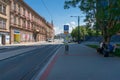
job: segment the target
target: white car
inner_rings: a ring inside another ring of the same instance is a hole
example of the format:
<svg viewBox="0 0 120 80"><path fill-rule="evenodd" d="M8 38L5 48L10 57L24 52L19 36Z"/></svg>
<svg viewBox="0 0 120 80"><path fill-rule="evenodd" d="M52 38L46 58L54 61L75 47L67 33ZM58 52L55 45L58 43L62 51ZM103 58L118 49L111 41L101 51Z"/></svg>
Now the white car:
<svg viewBox="0 0 120 80"><path fill-rule="evenodd" d="M49 42L51 42L54 41L50 38L46 40Z"/></svg>

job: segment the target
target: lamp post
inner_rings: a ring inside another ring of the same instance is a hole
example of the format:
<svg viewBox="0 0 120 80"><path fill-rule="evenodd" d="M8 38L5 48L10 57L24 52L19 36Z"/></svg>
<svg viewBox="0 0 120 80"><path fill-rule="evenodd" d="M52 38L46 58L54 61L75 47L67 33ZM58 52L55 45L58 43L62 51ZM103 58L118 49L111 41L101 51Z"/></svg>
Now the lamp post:
<svg viewBox="0 0 120 80"><path fill-rule="evenodd" d="M80 17L82 16L70 16L73 17L77 17L78 19L78 45L80 42L80 28L79 23L80 25L79 21L80 23Z"/></svg>

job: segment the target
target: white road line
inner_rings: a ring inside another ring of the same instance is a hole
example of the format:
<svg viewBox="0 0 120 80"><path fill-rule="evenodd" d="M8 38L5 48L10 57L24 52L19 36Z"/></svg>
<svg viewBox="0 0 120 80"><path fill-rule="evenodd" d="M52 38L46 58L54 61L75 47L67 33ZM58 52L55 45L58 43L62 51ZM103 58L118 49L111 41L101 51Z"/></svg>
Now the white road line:
<svg viewBox="0 0 120 80"><path fill-rule="evenodd" d="M54 58L58 52L62 47L62 45L54 54L47 63L44 68L40 71L38 75L33 77L31 80L39 80L43 73L44 73L48 66ZM58 45L58 47L59 47L59 46Z"/></svg>

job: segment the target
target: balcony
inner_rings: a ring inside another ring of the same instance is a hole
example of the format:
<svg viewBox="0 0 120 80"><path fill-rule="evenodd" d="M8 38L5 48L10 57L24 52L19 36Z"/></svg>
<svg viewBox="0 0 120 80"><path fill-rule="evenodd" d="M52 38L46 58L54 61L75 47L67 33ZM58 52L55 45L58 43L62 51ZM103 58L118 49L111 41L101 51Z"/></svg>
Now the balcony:
<svg viewBox="0 0 120 80"><path fill-rule="evenodd" d="M10 25L14 27L19 27L21 26L15 23L11 23Z"/></svg>
<svg viewBox="0 0 120 80"><path fill-rule="evenodd" d="M15 26L15 24L13 23L9 24L12 26Z"/></svg>
<svg viewBox="0 0 120 80"><path fill-rule="evenodd" d="M18 23L18 27L21 27L20 23L19 25Z"/></svg>
<svg viewBox="0 0 120 80"><path fill-rule="evenodd" d="M22 18L26 19L25 15L22 15Z"/></svg>

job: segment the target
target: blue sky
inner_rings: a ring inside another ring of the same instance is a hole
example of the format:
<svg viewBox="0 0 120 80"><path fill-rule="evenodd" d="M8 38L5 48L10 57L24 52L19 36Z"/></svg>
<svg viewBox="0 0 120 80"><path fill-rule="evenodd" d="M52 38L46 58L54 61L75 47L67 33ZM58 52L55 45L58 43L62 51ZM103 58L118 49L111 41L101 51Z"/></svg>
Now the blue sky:
<svg viewBox="0 0 120 80"><path fill-rule="evenodd" d="M63 25L68 24L69 24L73 27L70 27L70 31L73 29L71 28L77 26L77 18L75 17L69 17L72 16L79 16L77 15L81 16L84 16L82 12L77 8L71 8L66 10L65 8L64 10L64 1L66 0L43 0L48 9L50 13L48 13L47 9L46 9L41 0L24 0L28 5L34 9L37 13L43 17L49 22L51 22L51 20L53 20L55 29L55 33L57 34L63 32ZM83 22L83 18L81 18L80 23L81 25L85 24Z"/></svg>

